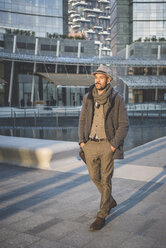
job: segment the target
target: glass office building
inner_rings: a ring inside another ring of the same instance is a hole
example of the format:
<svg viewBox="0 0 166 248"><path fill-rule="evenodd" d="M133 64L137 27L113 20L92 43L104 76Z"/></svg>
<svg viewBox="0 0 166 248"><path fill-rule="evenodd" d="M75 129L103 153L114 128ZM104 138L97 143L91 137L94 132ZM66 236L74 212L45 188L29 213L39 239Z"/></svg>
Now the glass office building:
<svg viewBox="0 0 166 248"><path fill-rule="evenodd" d="M140 38L144 39L147 38L162 38L162 37L166 38L166 0L158 1L160 0L154 1L156 0L133 0L131 4L132 4L133 10L132 24L133 36L133 41L137 40Z"/></svg>
<svg viewBox="0 0 166 248"><path fill-rule="evenodd" d="M34 31L36 36L45 37L47 32L49 33L68 34L68 18L67 14L68 10L68 0L48 0L50 1L44 0L0 0L0 27L10 29L17 29L30 31Z"/></svg>
<svg viewBox="0 0 166 248"><path fill-rule="evenodd" d="M128 44L130 44L137 40L141 41L156 40L166 40L166 0L112 0L110 3L110 13L111 19L110 23L111 35L111 46L113 55L115 55Z"/></svg>

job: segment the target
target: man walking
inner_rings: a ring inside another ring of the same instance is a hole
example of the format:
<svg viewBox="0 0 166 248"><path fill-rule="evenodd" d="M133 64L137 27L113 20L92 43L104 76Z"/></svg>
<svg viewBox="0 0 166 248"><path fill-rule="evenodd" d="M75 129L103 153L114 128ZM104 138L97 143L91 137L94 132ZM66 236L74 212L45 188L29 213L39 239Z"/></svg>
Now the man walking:
<svg viewBox="0 0 166 248"><path fill-rule="evenodd" d="M90 230L95 231L101 229L105 224L105 220L111 209L117 205L116 201L112 198L112 187L111 180L114 168L114 159L123 159L123 143L128 131L128 119L124 101L117 91L114 90L110 83L112 80L112 72L109 67L101 65L93 74L95 83L90 87L89 92L85 94L79 120L79 144L84 153L90 177L95 184L101 195L100 208L97 214L96 220L90 225Z"/></svg>

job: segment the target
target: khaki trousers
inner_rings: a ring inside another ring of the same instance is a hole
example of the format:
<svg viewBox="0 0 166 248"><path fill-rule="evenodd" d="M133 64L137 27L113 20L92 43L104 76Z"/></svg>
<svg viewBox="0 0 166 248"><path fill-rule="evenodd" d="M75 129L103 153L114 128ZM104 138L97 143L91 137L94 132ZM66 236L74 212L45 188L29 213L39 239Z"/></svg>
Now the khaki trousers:
<svg viewBox="0 0 166 248"><path fill-rule="evenodd" d="M113 200L112 193L112 186L111 179L113 175L114 165L113 154L110 143L106 140L97 142L89 140L84 146L83 149L85 154L86 160L86 162L91 180L93 181L101 194L100 209L98 213L97 212L97 216L105 219L109 212L110 206Z"/></svg>

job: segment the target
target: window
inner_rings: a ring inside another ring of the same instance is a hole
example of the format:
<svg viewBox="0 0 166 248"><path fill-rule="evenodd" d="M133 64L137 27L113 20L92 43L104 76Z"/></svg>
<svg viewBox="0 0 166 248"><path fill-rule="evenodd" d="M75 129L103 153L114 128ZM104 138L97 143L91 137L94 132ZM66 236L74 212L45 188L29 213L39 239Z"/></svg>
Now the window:
<svg viewBox="0 0 166 248"><path fill-rule="evenodd" d="M35 44L31 43L17 42L17 48L24 49L34 50L35 48Z"/></svg>
<svg viewBox="0 0 166 248"><path fill-rule="evenodd" d="M51 45L50 50L52 51L56 51L57 50L57 46L55 45Z"/></svg>
<svg viewBox="0 0 166 248"><path fill-rule="evenodd" d="M42 44L41 46L41 50L46 51L56 51L57 47L56 45L52 45Z"/></svg>
<svg viewBox="0 0 166 248"><path fill-rule="evenodd" d="M78 47L66 46L64 48L65 53L66 52L78 52Z"/></svg>
<svg viewBox="0 0 166 248"><path fill-rule="evenodd" d="M157 48L152 48L151 51L151 53L156 55L157 53Z"/></svg>
<svg viewBox="0 0 166 248"><path fill-rule="evenodd" d="M78 51L78 47L74 46L76 47L70 46L65 46L64 49L65 52L72 52L77 53ZM84 53L84 47L81 47L81 53Z"/></svg>
<svg viewBox="0 0 166 248"><path fill-rule="evenodd" d="M166 54L166 48L161 48L161 54Z"/></svg>
<svg viewBox="0 0 166 248"><path fill-rule="evenodd" d="M32 50L36 49L35 48L35 44L31 43L27 43L26 45L28 46L25 48Z"/></svg>
<svg viewBox="0 0 166 248"><path fill-rule="evenodd" d="M26 43L21 42L17 42L17 48L26 49Z"/></svg>
<svg viewBox="0 0 166 248"><path fill-rule="evenodd" d="M41 50L48 51L50 50L50 45L42 44L41 46Z"/></svg>
<svg viewBox="0 0 166 248"><path fill-rule="evenodd" d="M130 51L130 56L134 55L134 50L132 48Z"/></svg>
<svg viewBox="0 0 166 248"><path fill-rule="evenodd" d="M4 41L0 41L0 47L4 47Z"/></svg>

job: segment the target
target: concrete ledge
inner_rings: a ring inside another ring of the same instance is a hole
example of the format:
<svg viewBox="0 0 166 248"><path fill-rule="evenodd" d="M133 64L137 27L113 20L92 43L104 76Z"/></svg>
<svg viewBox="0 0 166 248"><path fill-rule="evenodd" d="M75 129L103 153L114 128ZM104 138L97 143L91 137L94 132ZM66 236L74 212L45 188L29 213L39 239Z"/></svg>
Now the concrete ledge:
<svg viewBox="0 0 166 248"><path fill-rule="evenodd" d="M79 149L78 143L76 142L57 141L47 140L28 138L21 138L5 136L0 136L0 162L11 164L15 164L21 166L35 168L46 169L48 170L56 167L56 164L65 159L69 159L69 161L72 156L76 161L78 161L77 157Z"/></svg>

